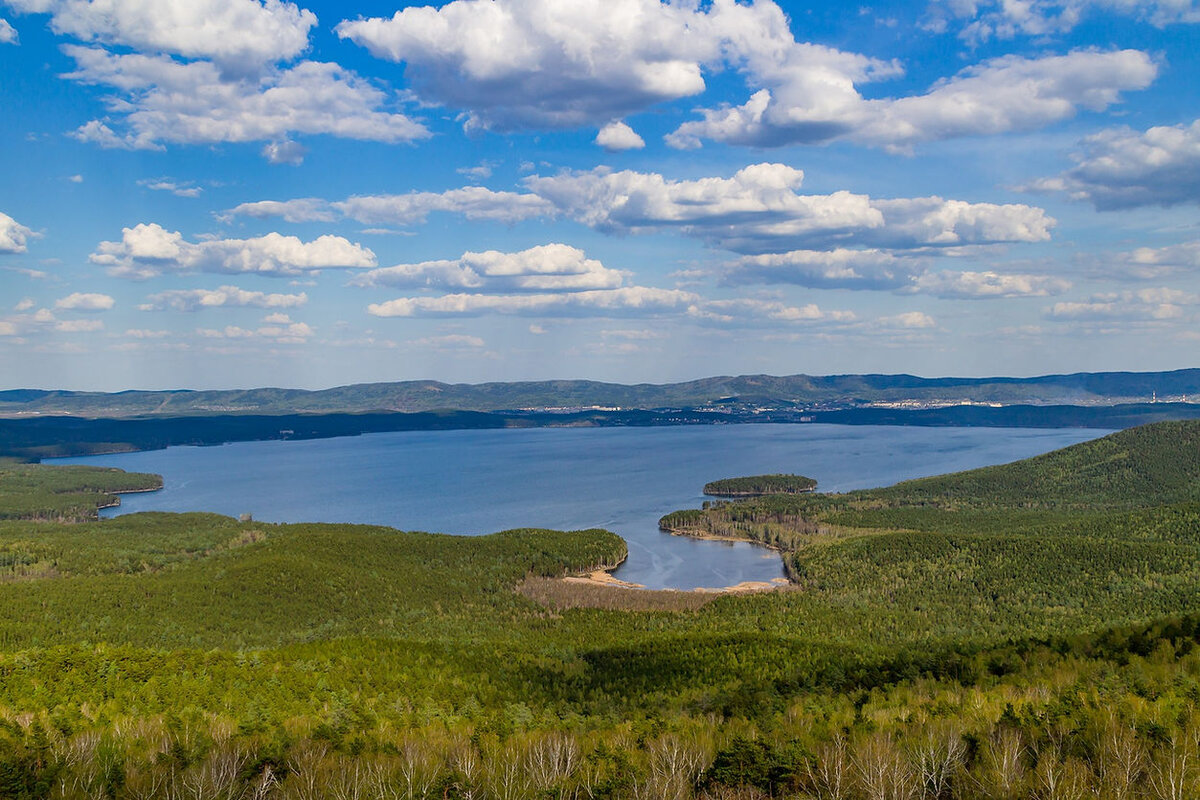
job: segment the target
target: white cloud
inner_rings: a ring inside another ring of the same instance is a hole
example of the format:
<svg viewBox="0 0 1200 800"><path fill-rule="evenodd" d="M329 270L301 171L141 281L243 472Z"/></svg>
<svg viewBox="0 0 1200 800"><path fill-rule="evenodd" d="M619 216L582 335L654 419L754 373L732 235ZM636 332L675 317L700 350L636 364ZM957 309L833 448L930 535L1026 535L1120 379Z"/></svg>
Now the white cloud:
<svg viewBox="0 0 1200 800"><path fill-rule="evenodd" d="M476 336L461 334L449 334L439 336L425 337L407 342L412 345L439 350L446 349L450 350L459 349L476 349L485 347L487 343L481 338Z"/></svg>
<svg viewBox="0 0 1200 800"><path fill-rule="evenodd" d="M825 311L815 304L807 304L803 306L793 306L777 300L749 298L698 301L688 308L688 316L706 322L723 324L810 323L849 323L855 321L856 315L849 311Z"/></svg>
<svg viewBox="0 0 1200 800"><path fill-rule="evenodd" d="M1045 242L1055 221L1041 209L1025 205L974 204L936 197L880 200L842 190L828 195L799 195L804 172L782 164L757 164L740 169L733 177L672 182L657 173L613 172L601 168L587 172L566 172L551 177L531 176L524 181L530 189L576 220L603 231L620 233L674 229L719 247L745 253L775 252L851 244L903 248L1008 242Z"/></svg>
<svg viewBox="0 0 1200 800"><path fill-rule="evenodd" d="M655 315L685 308L699 299L689 292L636 286L612 289L553 294L491 295L458 293L434 297L406 297L368 306L368 314L380 317L452 316L478 316L488 314L544 316L549 317Z"/></svg>
<svg viewBox="0 0 1200 800"><path fill-rule="evenodd" d="M883 250L836 248L828 251L800 250L743 257L727 266L721 273L722 284L741 285L758 283L775 284L792 284L814 288L838 288L880 290L898 289L910 285L916 276L924 271L927 259L900 256Z"/></svg>
<svg viewBox="0 0 1200 800"><path fill-rule="evenodd" d="M89 259L92 263L108 268L110 276L144 279L170 272L208 272L234 274L249 273L272 276L294 276L329 268L363 268L376 266L375 253L341 237L325 235L306 243L295 237L272 233L252 239L212 239L193 243L185 241L181 233L169 231L154 223L123 229L121 242L102 241Z"/></svg>
<svg viewBox="0 0 1200 800"><path fill-rule="evenodd" d="M55 32L86 41L125 46L144 52L170 53L188 58L207 58L217 62L227 69L244 71L269 63L294 58L307 48L309 31L317 22L315 15L290 3L277 0L137 0L5 0L20 13L51 13L51 27Z"/></svg>
<svg viewBox="0 0 1200 800"><path fill-rule="evenodd" d="M934 258L874 249L857 250L839 248L829 251L806 250L743 257L725 267L720 274L724 285L773 284L793 284L812 288L835 289L888 290L906 294L920 293L945 298L970 299L1037 297L1059 294L1070 288L1070 282L1046 275L1000 273L992 270L978 271L931 270Z"/></svg>
<svg viewBox="0 0 1200 800"><path fill-rule="evenodd" d="M114 298L108 295L95 293L73 293L56 301L55 308L59 310L65 310L89 312L95 312L111 310L115 304Z"/></svg>
<svg viewBox="0 0 1200 800"><path fill-rule="evenodd" d="M380 195L354 196L332 205L343 215L365 224L391 224L410 225L423 222L429 213L434 211L460 214L470 220L489 220L512 223L550 214L553 209L544 199L528 194L492 191L483 187L463 187L441 193L417 192L400 195Z"/></svg>
<svg viewBox="0 0 1200 800"><path fill-rule="evenodd" d="M227 326L221 329L196 329L197 336L209 339L259 339L268 340L273 343L292 344L303 344L315 334L315 330L305 323L292 323L285 325L265 325L255 329L247 329L236 326Z"/></svg>
<svg viewBox="0 0 1200 800"><path fill-rule="evenodd" d="M745 105L703 110L703 120L684 123L666 138L670 145L681 148L695 148L707 139L742 145L769 146L818 143L840 139L904 150L919 142L965 136L997 134L1017 130L1027 130L1072 117L1080 108L1099 111L1118 101L1120 91L1146 88L1157 75L1157 67L1144 52L1132 50L1105 52L1080 50L1065 55L1030 59L1010 55L970 67L952 78L937 83L924 95L879 99L863 99L848 77L819 82L806 72L781 71L767 87L756 92Z"/></svg>
<svg viewBox="0 0 1200 800"><path fill-rule="evenodd" d="M1185 271L1200 270L1200 241L1190 241L1158 248L1141 247L1129 252L1119 253L1107 262L1103 261L1093 270L1103 276L1137 280L1150 280Z"/></svg>
<svg viewBox="0 0 1200 800"><path fill-rule="evenodd" d="M587 258L582 250L563 244L549 244L514 253L494 251L464 253L459 259L433 261L401 265L372 270L350 280L353 285L371 287L385 286L409 288L423 287L496 293L507 292L573 292L601 289L614 289L622 285L622 273L606 267L597 260Z"/></svg>
<svg viewBox="0 0 1200 800"><path fill-rule="evenodd" d="M127 338L142 340L151 340L167 338L171 335L170 331L163 330L143 329L127 329L123 335Z"/></svg>
<svg viewBox="0 0 1200 800"><path fill-rule="evenodd" d="M1157 72L1144 52L1080 52L1035 59L1010 57L986 62L936 84L921 96L868 99L858 91L861 84L902 75L900 64L796 40L782 8L769 0L746 4L725 0L708 3L643 0L454 0L439 7L409 7L390 17L342 21L335 30L381 58L404 64L405 74L422 100L466 110L467 126L504 130L608 125L597 140L603 146L633 145L636 135L617 120L660 103L699 95L706 90L705 75L732 69L740 73L753 94L745 105L706 110L701 120L685 123L667 138L676 147L696 147L705 139L758 146L821 142L844 138L872 145L906 148L919 141L1029 129L1072 116L1079 108L1101 109L1117 101L1118 91L1145 88Z"/></svg>
<svg viewBox="0 0 1200 800"><path fill-rule="evenodd" d="M1194 0L1024 0L1020 2L1005 0L933 0L930 6L928 27L937 31L943 30L952 22L965 22L957 36L973 45L993 39L1010 39L1019 35L1041 36L1069 32L1088 16L1101 12L1132 16L1159 27L1174 23L1200 23L1200 9Z"/></svg>
<svg viewBox="0 0 1200 800"><path fill-rule="evenodd" d="M0 18L0 44L17 44L19 41L18 33L7 20Z"/></svg>
<svg viewBox="0 0 1200 800"><path fill-rule="evenodd" d="M274 143L287 141L290 134L325 134L344 138L396 143L428 138L428 129L404 115L385 110L392 98L357 74L332 63L305 61L286 69L269 69L259 76L234 79L222 74L216 64L206 61L181 63L168 57L137 54L114 54L96 47L67 46L63 49L77 61L78 69L66 76L80 82L114 87L119 93L107 101L114 120L93 120L78 128L74 137L105 147L127 149L161 149L165 143L190 144L267 141ZM281 153L268 147L266 157L279 157Z"/></svg>
<svg viewBox="0 0 1200 800"><path fill-rule="evenodd" d="M457 213L470 220L492 220L511 224L528 219L552 215L556 209L548 201L533 194L498 191L472 186L441 192L415 192L400 194L353 196L342 201L331 202L315 198L304 198L287 201L260 201L244 203L227 212L226 216L244 215L256 218L281 217L290 222L331 221L340 218L348 218L369 225L393 224L407 226L423 223L431 212Z"/></svg>
<svg viewBox="0 0 1200 800"><path fill-rule="evenodd" d="M595 140L596 144L611 152L615 152L636 149L641 149L645 147L645 141L631 127L622 121L617 120L609 123L600 130Z"/></svg>
<svg viewBox="0 0 1200 800"><path fill-rule="evenodd" d="M1200 296L1179 290L1164 287L1095 295L1084 302L1059 302L1045 310L1045 316L1056 321L1095 321L1118 320L1143 321L1165 321L1183 317L1185 307L1200 305Z"/></svg>
<svg viewBox="0 0 1200 800"><path fill-rule="evenodd" d="M329 202L316 198L300 198L288 201L259 201L243 203L227 212L224 217L239 215L260 219L279 217L290 223L317 222L332 222L338 217Z"/></svg>
<svg viewBox="0 0 1200 800"><path fill-rule="evenodd" d="M27 248L27 240L36 236L30 229L22 225L6 214L0 211L0 253L24 253Z"/></svg>
<svg viewBox="0 0 1200 800"><path fill-rule="evenodd" d="M990 271L942 271L924 274L917 278L909 291L945 298L964 299L984 299L1030 297L1043 297L1060 294L1070 289L1072 284L1066 280L1050 276L1025 274L1007 274Z"/></svg>
<svg viewBox="0 0 1200 800"><path fill-rule="evenodd" d="M97 319L79 319L75 320L58 321L54 325L54 329L59 332L68 333L80 333L95 332L103 329L104 325L102 321Z"/></svg>
<svg viewBox="0 0 1200 800"><path fill-rule="evenodd" d="M294 141L286 140L282 141L267 143L260 153L269 163L277 165L284 164L295 166L301 165L308 151L306 147Z"/></svg>
<svg viewBox="0 0 1200 800"><path fill-rule="evenodd" d="M18 312L25 312L34 308L36 304L33 299L28 297L22 299L14 306L14 310Z"/></svg>
<svg viewBox="0 0 1200 800"><path fill-rule="evenodd" d="M166 191L180 197L189 198L194 198L202 194L202 188L194 185L191 181L179 182L166 178L158 179L144 179L138 181L138 185L154 191Z"/></svg>
<svg viewBox="0 0 1200 800"><path fill-rule="evenodd" d="M922 312L910 311L890 316L882 317L875 321L874 327L883 328L892 328L910 330L918 330L929 329L937 327L936 319Z"/></svg>
<svg viewBox="0 0 1200 800"><path fill-rule="evenodd" d="M213 308L232 307L248 307L268 309L295 308L305 305L308 299L306 293L292 294L268 293L244 290L235 286L226 285L214 290L197 289L189 290L169 290L148 296L146 303L139 306L140 311L159 311L171 309L190 312Z"/></svg>
<svg viewBox="0 0 1200 800"><path fill-rule="evenodd" d="M696 95L705 89L701 63L720 60L722 39L708 14L684 3L663 4L657 0L578 0L569 4L550 0L455 0L440 7L409 7L389 18L359 19L338 24L337 35L353 40L379 58L405 63L405 75L424 100L470 111L469 125L507 129L537 127L566 128L619 118L658 102ZM713 12L733 3L715 0Z"/></svg>
<svg viewBox="0 0 1200 800"><path fill-rule="evenodd" d="M19 336L19 331L17 325L10 321L0 320L0 336L12 337Z"/></svg>
<svg viewBox="0 0 1200 800"><path fill-rule="evenodd" d="M84 179L82 174L73 174L66 179L72 183L79 184L83 183Z"/></svg>
<svg viewBox="0 0 1200 800"><path fill-rule="evenodd" d="M1057 177L1039 180L1027 188L1040 191L1062 191L1074 199L1091 202L1098 210L1113 210L1152 205L1165 206L1200 202L1200 118L1190 124L1154 127L1142 132L1126 128L1109 129L1083 140L1083 153L1075 157L1078 165Z"/></svg>
<svg viewBox="0 0 1200 800"><path fill-rule="evenodd" d="M493 173L493 169L490 163L485 162L473 167L463 167L456 169L457 173L477 182L490 178Z"/></svg>

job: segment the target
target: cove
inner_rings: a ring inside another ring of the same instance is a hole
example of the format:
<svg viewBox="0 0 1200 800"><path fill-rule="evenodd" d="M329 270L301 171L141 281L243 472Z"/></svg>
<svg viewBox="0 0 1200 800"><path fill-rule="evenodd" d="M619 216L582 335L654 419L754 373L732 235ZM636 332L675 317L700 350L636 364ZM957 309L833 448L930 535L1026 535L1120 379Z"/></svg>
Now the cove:
<svg viewBox="0 0 1200 800"><path fill-rule="evenodd" d="M59 463L104 465L163 475L165 488L161 492L123 496L121 507L103 512L108 516L144 511L210 511L234 516L245 513L269 522L350 522L473 536L516 527L571 529L602 527L621 535L629 544L629 559L614 573L617 578L652 588L724 587L744 581L767 581L784 575L778 554L755 545L687 539L659 532L656 521L669 511L700 506L704 483L719 478L779 472L805 474L818 480L818 491L836 492L889 485L901 480L1014 461L1107 434L1103 429L948 428L806 424L745 424L631 428L557 428L383 433L321 440L249 442L54 460Z"/></svg>

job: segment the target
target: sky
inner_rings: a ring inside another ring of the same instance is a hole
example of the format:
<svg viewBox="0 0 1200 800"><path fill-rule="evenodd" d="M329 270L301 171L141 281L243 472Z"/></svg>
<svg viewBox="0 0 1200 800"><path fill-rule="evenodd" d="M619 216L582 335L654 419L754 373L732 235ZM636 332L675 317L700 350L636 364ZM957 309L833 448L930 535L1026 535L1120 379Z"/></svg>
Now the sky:
<svg viewBox="0 0 1200 800"><path fill-rule="evenodd" d="M363 0L294 3L281 0L0 0L0 388L125 389L300 387L415 379L467 382L580 378L657 383L724 374L901 373L972 376L1115 370L1167 370L1200 365L1200 0L942 0L856 4L715 0L459 0L431 5Z"/></svg>

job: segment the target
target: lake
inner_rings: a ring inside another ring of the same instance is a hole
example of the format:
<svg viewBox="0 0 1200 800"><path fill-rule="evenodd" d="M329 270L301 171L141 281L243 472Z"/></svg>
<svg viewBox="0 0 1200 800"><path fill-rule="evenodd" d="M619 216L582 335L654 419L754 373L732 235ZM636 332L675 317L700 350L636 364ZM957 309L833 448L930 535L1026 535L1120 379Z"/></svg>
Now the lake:
<svg viewBox="0 0 1200 800"><path fill-rule="evenodd" d="M602 527L621 535L629 544L629 559L615 573L617 578L655 588L717 587L781 577L781 559L772 551L749 544L692 540L659 532L657 519L675 509L700 507L703 484L718 478L781 472L803 474L817 479L819 491L836 492L889 485L901 480L1018 460L1109 433L1092 429L1021 429L752 424L635 428L560 428L383 433L322 440L251 442L55 460L59 463L95 464L163 475L165 486L161 492L123 496L121 507L104 512L105 516L143 511L210 511L234 516L245 513L270 522L353 522L473 536L516 527L571 529Z"/></svg>

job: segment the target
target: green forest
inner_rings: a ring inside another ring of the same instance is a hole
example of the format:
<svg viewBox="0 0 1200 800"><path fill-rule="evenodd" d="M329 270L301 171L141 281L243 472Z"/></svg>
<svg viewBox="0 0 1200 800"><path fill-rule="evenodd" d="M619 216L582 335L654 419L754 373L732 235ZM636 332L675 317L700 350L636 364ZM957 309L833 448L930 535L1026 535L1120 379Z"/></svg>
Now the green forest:
<svg viewBox="0 0 1200 800"><path fill-rule="evenodd" d="M817 482L809 477L791 474L772 474L765 475L730 478L708 482L703 488L703 493L710 496L729 497L775 494L791 494L811 492L816 488Z"/></svg>
<svg viewBox="0 0 1200 800"><path fill-rule="evenodd" d="M563 576L614 567L628 555L623 540L607 531L513 530L480 537L457 537L360 525L272 524L205 514L139 514L96 520L117 492L154 489L158 476L5 462L0 470L0 798L23 798L587 799L930 798L1196 798L1200 785L1200 423L1183 421L1133 429L1025 461L848 494L768 494L667 514L661 526L678 534L753 539L781 550L791 582L775 591L715 596L570 583Z"/></svg>

